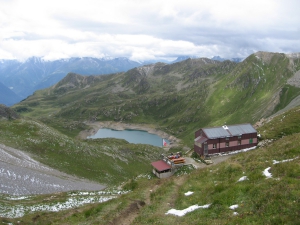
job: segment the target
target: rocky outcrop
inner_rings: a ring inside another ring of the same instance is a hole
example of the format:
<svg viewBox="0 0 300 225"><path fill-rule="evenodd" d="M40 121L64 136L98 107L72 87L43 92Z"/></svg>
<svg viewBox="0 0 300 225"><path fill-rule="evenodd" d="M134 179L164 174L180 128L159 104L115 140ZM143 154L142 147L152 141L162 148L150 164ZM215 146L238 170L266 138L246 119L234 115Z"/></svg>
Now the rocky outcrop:
<svg viewBox="0 0 300 225"><path fill-rule="evenodd" d="M287 80L287 84L288 84L292 86L294 86L300 88L300 70L298 71L294 74L294 76Z"/></svg>
<svg viewBox="0 0 300 225"><path fill-rule="evenodd" d="M16 119L20 117L16 112L9 108L4 105L0 104L0 119Z"/></svg>
<svg viewBox="0 0 300 225"><path fill-rule="evenodd" d="M96 76L84 76L74 73L68 73L66 77L65 77L59 82L55 85L53 86L54 92L54 93L61 94L62 94L72 89L81 88L86 88L93 84L95 82L101 80L101 78Z"/></svg>

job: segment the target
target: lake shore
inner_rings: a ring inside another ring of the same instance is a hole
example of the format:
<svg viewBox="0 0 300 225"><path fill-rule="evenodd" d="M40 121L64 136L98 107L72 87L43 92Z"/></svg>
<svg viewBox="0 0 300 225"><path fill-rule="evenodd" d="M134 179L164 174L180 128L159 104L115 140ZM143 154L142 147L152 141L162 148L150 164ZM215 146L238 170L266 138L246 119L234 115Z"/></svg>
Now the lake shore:
<svg viewBox="0 0 300 225"><path fill-rule="evenodd" d="M138 130L147 131L148 133L155 134L163 138L167 139L170 143L169 148L175 146L173 147L178 146L181 141L181 140L160 130L159 130L152 126L151 125L133 124L118 122L109 121L105 121L103 122L85 122L85 124L92 128L88 129L90 130L85 130L80 132L78 136L79 138L84 139L95 134L100 129L105 128L117 130L123 130L127 129Z"/></svg>

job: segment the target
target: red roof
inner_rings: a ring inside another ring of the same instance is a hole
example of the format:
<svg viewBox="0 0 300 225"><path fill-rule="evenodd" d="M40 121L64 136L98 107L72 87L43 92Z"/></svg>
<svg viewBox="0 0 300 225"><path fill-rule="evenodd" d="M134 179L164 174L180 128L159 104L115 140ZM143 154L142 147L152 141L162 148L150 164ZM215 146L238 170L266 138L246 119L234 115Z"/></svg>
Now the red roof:
<svg viewBox="0 0 300 225"><path fill-rule="evenodd" d="M167 170L171 168L171 166L164 161L162 160L158 160L160 161L156 161L151 163L153 167L155 167L158 171L162 171Z"/></svg>

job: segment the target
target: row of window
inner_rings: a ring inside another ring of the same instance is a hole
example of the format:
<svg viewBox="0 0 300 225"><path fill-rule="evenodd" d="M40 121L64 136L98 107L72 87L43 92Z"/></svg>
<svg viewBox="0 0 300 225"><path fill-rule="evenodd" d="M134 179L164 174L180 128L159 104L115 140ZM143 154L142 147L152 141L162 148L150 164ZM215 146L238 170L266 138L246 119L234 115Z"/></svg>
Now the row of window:
<svg viewBox="0 0 300 225"><path fill-rule="evenodd" d="M240 136L239 134L238 139L241 139L241 135ZM229 140L229 137L224 138L227 140Z"/></svg>
<svg viewBox="0 0 300 225"><path fill-rule="evenodd" d="M249 144L252 144L253 143L253 139L251 137L249 140ZM213 149L216 149L217 148L217 144L213 144ZM225 145L225 147L229 147L229 142L226 142ZM241 145L241 140L238 140L238 141L237 145Z"/></svg>

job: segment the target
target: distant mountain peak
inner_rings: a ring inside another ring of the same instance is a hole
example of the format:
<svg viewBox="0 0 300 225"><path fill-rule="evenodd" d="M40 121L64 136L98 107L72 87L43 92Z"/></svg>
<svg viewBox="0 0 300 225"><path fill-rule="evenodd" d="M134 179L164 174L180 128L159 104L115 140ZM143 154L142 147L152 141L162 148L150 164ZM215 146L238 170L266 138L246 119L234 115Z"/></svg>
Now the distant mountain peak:
<svg viewBox="0 0 300 225"><path fill-rule="evenodd" d="M210 59L217 61L223 62L224 61L229 60L233 62L240 62L244 60L244 58L234 57L236 58L223 58L220 56L214 56Z"/></svg>
<svg viewBox="0 0 300 225"><path fill-rule="evenodd" d="M116 73L121 72L125 72L133 68L143 65L142 63L136 62L124 57L113 58L109 57L104 58L82 57L65 58L57 60L46 60L40 57L33 56L24 61L12 60L1 60L0 67L0 81L7 87L13 87L14 92L20 97L13 101L7 102L9 92L6 91L7 94L0 96L1 97L0 103L11 104L15 104L19 99L23 99L27 97L37 90L50 87L62 79L70 72L71 72L83 75L99 75Z"/></svg>
<svg viewBox="0 0 300 225"><path fill-rule="evenodd" d="M170 63L174 63L182 61L189 59L195 59L200 57L189 55L180 55L182 56L178 56L176 60L175 60Z"/></svg>
<svg viewBox="0 0 300 225"><path fill-rule="evenodd" d="M221 62L226 60L226 59L219 56L215 56L211 58L212 60L221 61Z"/></svg>
<svg viewBox="0 0 300 225"><path fill-rule="evenodd" d="M32 62L37 63L38 61L38 63L46 61L44 59L40 57L33 56L29 58L25 61L25 63Z"/></svg>

